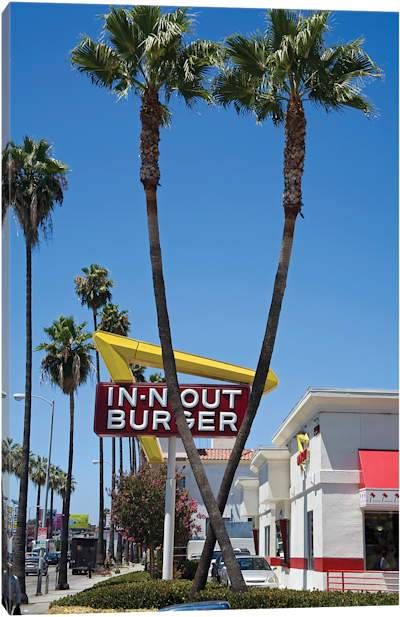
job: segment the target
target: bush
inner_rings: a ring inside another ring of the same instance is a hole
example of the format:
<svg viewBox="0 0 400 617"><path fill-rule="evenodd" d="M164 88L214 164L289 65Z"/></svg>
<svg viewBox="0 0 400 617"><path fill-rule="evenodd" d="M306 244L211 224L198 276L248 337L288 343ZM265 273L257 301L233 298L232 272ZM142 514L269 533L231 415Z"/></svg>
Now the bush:
<svg viewBox="0 0 400 617"><path fill-rule="evenodd" d="M165 606L189 601L191 583L185 580L175 581L150 580L145 573L131 573L104 581L91 588L74 595L62 598L52 603L50 607L65 606L85 606L95 609L112 609L116 610L133 609L151 609L156 610ZM398 604L398 594L376 593L367 593L312 591L305 591L285 589L253 589L237 594L224 587L212 583L207 584L206 588L190 600L196 601L213 600L227 600L233 609L282 608L318 607L326 606L393 605Z"/></svg>
<svg viewBox="0 0 400 617"><path fill-rule="evenodd" d="M181 565L180 563L179 570L183 579L192 580L194 579L197 569L199 563L198 561L190 560L184 560Z"/></svg>

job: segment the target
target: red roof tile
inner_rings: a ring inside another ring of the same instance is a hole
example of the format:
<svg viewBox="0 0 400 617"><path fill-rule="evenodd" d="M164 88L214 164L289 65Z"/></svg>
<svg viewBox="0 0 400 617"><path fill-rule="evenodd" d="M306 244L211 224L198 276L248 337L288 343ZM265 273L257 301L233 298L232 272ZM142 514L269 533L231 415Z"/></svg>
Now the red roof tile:
<svg viewBox="0 0 400 617"><path fill-rule="evenodd" d="M202 448L198 448L201 460L208 461L227 461L229 458L232 450L227 448L221 449ZM253 454L253 450L249 449L244 449L241 456L241 461L250 461ZM187 459L186 455L184 458Z"/></svg>

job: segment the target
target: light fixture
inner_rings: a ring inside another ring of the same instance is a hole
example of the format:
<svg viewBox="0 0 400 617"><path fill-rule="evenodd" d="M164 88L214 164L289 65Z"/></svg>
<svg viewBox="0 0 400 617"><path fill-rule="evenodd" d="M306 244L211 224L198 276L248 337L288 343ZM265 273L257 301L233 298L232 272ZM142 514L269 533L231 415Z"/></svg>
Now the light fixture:
<svg viewBox="0 0 400 617"><path fill-rule="evenodd" d="M379 525L376 527L376 529L378 532L382 532L383 530L383 526Z"/></svg>
<svg viewBox="0 0 400 617"><path fill-rule="evenodd" d="M15 393L13 396L13 397L16 401L20 401L25 399L25 394L23 393Z"/></svg>

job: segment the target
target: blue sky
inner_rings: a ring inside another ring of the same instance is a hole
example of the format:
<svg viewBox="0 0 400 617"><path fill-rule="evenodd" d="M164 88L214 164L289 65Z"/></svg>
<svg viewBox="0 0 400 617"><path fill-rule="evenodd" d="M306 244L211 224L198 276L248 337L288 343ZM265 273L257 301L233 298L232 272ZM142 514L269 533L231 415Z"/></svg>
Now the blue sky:
<svg viewBox="0 0 400 617"><path fill-rule="evenodd" d="M272 363L281 385L262 402L248 445L268 444L279 423L309 386L397 388L397 179L398 23L394 13L334 12L328 42L342 42L364 34L368 52L384 70L385 78L365 90L380 112L373 121L354 111L326 114L322 109L307 107L307 144L303 195L305 219L298 222L290 274ZM133 97L119 103L107 92L94 87L70 67L68 55L83 32L97 38L105 5L13 4L11 12L11 137L18 143L26 133L35 138L44 137L54 145L55 155L70 165L69 184L63 206L55 211L53 236L33 256L33 345L44 340L43 329L61 314L71 314L80 321L91 319L74 295L73 280L83 266L98 262L108 267L115 282L113 300L129 311L133 336L158 343L149 258L144 197L138 177L138 103ZM281 235L283 130L268 123L258 127L251 117L237 117L232 111L198 105L191 111L174 100L172 127L161 132L159 212L168 298L174 347L251 367L256 365L271 293ZM97 467L90 462L98 457L98 440L93 432L94 380L80 389L77 399L74 474L79 484L72 499L71 512L88 512L93 523L97 518ZM13 220L11 226L11 303L13 343L11 351L11 393L24 390L24 242ZM220 40L235 31L247 34L264 27L265 12L259 9L197 9L196 36ZM66 469L68 442L68 399L40 378L40 353L35 352L33 372L33 392L56 400L54 462ZM31 449L46 456L49 424L47 407L34 400ZM11 401L11 437L22 441L23 404ZM110 462L111 444L107 441L105 459ZM28 501L33 515L34 490ZM17 484L12 484L13 496L17 497Z"/></svg>

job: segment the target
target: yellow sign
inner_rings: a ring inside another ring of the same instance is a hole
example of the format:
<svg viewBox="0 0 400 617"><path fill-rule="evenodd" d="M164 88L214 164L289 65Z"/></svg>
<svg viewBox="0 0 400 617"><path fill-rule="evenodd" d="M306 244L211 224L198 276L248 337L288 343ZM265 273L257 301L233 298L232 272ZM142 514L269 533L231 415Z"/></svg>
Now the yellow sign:
<svg viewBox="0 0 400 617"><path fill-rule="evenodd" d="M89 521L89 517L88 514L70 514L69 521L69 525L70 529L84 529L88 528Z"/></svg>
<svg viewBox="0 0 400 617"><path fill-rule="evenodd" d="M297 434L297 445L298 451L297 460L297 464L301 466L303 472L305 467L305 462L308 457L308 451L307 447L309 443L309 437L307 433L303 434Z"/></svg>
<svg viewBox="0 0 400 617"><path fill-rule="evenodd" d="M161 346L102 331L98 331L93 334L94 344L101 355L113 381L127 381L132 382L132 374L129 368L130 364L139 364L143 366L162 369L163 365ZM177 372L213 379L235 383L252 384L255 374L254 370L221 361L179 351L174 351ZM152 463L163 462L163 456L157 438L152 436L141 436L139 439L148 459ZM264 387L264 393L268 392L278 385L278 380L274 372L270 369Z"/></svg>

